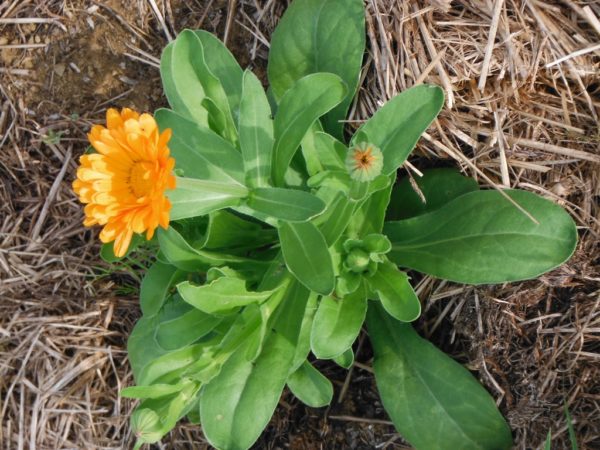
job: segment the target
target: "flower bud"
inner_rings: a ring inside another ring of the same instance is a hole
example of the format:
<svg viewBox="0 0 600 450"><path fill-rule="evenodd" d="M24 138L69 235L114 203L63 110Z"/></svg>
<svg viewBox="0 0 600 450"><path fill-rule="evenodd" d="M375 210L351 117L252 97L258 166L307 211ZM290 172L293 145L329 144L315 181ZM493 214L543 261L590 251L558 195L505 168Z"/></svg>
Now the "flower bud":
<svg viewBox="0 0 600 450"><path fill-rule="evenodd" d="M360 273L367 269L370 262L370 258L368 253L363 250L359 248L354 248L356 249L351 250L347 256L345 261L348 268L352 271L356 273Z"/></svg>

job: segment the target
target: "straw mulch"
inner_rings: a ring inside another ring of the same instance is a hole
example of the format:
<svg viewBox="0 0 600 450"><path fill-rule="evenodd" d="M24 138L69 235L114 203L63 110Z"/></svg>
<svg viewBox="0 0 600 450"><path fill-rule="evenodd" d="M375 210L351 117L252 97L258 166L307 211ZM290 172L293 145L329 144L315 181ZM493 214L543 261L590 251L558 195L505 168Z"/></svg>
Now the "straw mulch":
<svg viewBox="0 0 600 450"><path fill-rule="evenodd" d="M473 371L496 399L512 428L517 448L540 448L550 430L554 449L569 448L565 407L569 409L580 448L600 448L600 265L598 244L600 229L600 163L598 116L600 109L600 5L595 0L428 0L415 1L367 0L368 50L361 89L348 127L355 127L395 93L420 82L437 83L447 92L447 107L419 144L406 169L412 176L429 167L454 166L488 187L514 187L536 192L564 206L578 222L581 239L575 256L562 267L536 280L499 286L473 288L422 278L417 286L426 311L418 326L422 333ZM287 3L270 0L104 0L28 0L0 2L0 377L0 449L124 449L133 443L126 419L134 404L118 397L118 389L133 383L124 350L127 337L139 314L136 300L137 278L144 261L132 261L125 267L108 267L98 259L97 230L82 229L82 211L70 189L78 156L86 149L85 133L92 123L100 122L107 106L129 106L146 111L164 105L157 65L162 46L181 29L203 27L224 38L243 66L250 66L264 78L269 36ZM326 363L318 367L335 381L336 395L331 409L307 409L285 393L271 425L255 448L407 448L384 414L374 389L368 341L362 337L356 366L349 374ZM164 440L163 448L208 448L197 428L184 424Z"/></svg>

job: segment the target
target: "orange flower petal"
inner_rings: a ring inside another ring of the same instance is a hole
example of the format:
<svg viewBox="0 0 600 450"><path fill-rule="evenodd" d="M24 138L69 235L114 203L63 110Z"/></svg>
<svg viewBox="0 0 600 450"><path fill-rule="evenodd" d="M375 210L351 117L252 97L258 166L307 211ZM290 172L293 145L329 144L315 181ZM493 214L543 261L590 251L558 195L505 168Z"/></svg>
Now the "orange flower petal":
<svg viewBox="0 0 600 450"><path fill-rule="evenodd" d="M151 239L157 227L168 228L171 205L165 194L165 190L175 188L175 178L172 173L175 163L174 159L169 156L168 142L171 136L171 130L166 130L159 134L156 122L150 114L140 114L125 107L119 112L115 109L109 109L106 114L106 127L95 125L87 136L98 154L82 155L73 188L81 202L86 204L84 226L103 225L100 235L100 240L105 243L114 242L114 251L117 256L125 255L130 244L133 234L146 232L146 238Z"/></svg>

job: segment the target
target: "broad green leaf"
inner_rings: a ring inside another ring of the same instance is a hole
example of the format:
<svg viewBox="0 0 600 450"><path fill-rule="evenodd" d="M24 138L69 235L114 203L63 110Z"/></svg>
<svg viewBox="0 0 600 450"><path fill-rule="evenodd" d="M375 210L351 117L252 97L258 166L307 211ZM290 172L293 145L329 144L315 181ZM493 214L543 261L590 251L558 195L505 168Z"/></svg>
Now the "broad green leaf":
<svg viewBox="0 0 600 450"><path fill-rule="evenodd" d="M181 391L171 396L155 398L149 398L143 401L136 409L132 415L131 420L131 428L137 439L134 449L139 449L141 444L157 442L174 427L177 421L188 413L190 408L196 403L196 397L200 387L199 383L193 382L189 382L182 386Z"/></svg>
<svg viewBox="0 0 600 450"><path fill-rule="evenodd" d="M370 143L378 147L382 152L384 157L382 174L393 174L405 161L422 134L436 117L443 105L444 99L443 91L439 87L431 85L420 85L409 89L398 95L389 101L372 116L366 123L361 126L352 139L352 145L357 144L366 139Z"/></svg>
<svg viewBox="0 0 600 450"><path fill-rule="evenodd" d="M276 98L280 100L296 81L309 74L320 72L334 73L341 77L348 86L348 91L342 103L328 114L324 119L325 129L338 137L342 137L343 124L338 121L345 119L347 111L357 89L365 46L365 19L363 2L359 0L295 0L289 7L280 21L273 35L270 49L268 71L269 80Z"/></svg>
<svg viewBox="0 0 600 450"><path fill-rule="evenodd" d="M173 297L180 297L176 295L170 298L160 309L156 314L143 316L138 320L127 342L127 347L128 359L133 371L136 382L141 385L150 385L143 380L143 371L147 366L169 352L159 345L156 338L156 331L161 322L170 320L180 315L189 309L189 306L179 299L175 302ZM159 292L166 290L166 287L160 287ZM149 284L146 288L152 288Z"/></svg>
<svg viewBox="0 0 600 450"><path fill-rule="evenodd" d="M355 212L351 220L348 225L348 235L355 237L360 237L371 234L381 234L384 224L385 212L390 199L391 191L395 175L393 175L390 185L386 188L378 191L369 196L361 205L359 208L355 208Z"/></svg>
<svg viewBox="0 0 600 450"><path fill-rule="evenodd" d="M199 125L168 109L160 109L155 112L155 118L161 130L170 128L173 133L168 145L176 162L176 168L182 170L185 177L207 180L229 182L233 184L242 184L244 180L243 162L242 157L238 150L230 143L205 126Z"/></svg>
<svg viewBox="0 0 600 450"><path fill-rule="evenodd" d="M359 333L366 315L367 307L367 301L364 289L359 288L355 292L340 299L329 297L322 298L313 322L311 337L311 349L318 359L332 359L342 354L351 347Z"/></svg>
<svg viewBox="0 0 600 450"><path fill-rule="evenodd" d="M192 30L183 30L175 40L171 60L172 76L186 106L195 101L200 101L202 106L208 111L208 124L216 132L232 142L236 140L236 131L227 96L219 79L211 71L205 58L203 45L201 39ZM203 95L198 95L198 84L200 85ZM193 113L190 118L195 119ZM202 126L205 122L199 122ZM189 111L180 111L184 113Z"/></svg>
<svg viewBox="0 0 600 450"><path fill-rule="evenodd" d="M241 201L248 193L247 188L240 184L229 182L205 180L178 177L175 190L167 191L167 195L172 205L170 213L170 220L177 220L204 215L217 210L239 205Z"/></svg>
<svg viewBox="0 0 600 450"><path fill-rule="evenodd" d="M317 310L317 303L319 295L311 291L308 299L299 334L292 365L290 371L292 372L298 369L306 360L310 352L310 338L314 317ZM301 296L306 288L298 283L297 284Z"/></svg>
<svg viewBox="0 0 600 450"><path fill-rule="evenodd" d="M262 351L256 360L251 361L246 358L246 350L243 346L224 364L219 375L204 387L200 403L201 420L206 438L214 447L224 450L246 450L253 444L269 421L276 407L288 377L309 292L305 289L302 297L295 295L284 298L277 317L273 324L273 330L267 336ZM288 292L294 291L296 283L292 283Z"/></svg>
<svg viewBox="0 0 600 450"><path fill-rule="evenodd" d="M320 230L329 246L333 245L342 235L347 227L357 205L355 201L350 200L346 194L342 192L337 192L334 199L328 206L324 214L316 219Z"/></svg>
<svg viewBox="0 0 600 450"><path fill-rule="evenodd" d="M386 223L385 232L394 246L388 257L400 266L411 268L437 277L463 283L478 284L499 283L533 278L561 264L571 256L577 243L577 233L574 221L561 207L548 200L526 191L508 190L506 194L532 215L539 223L535 223L500 193L496 191L475 191L461 196L433 212L401 221Z"/></svg>
<svg viewBox="0 0 600 450"><path fill-rule="evenodd" d="M338 356L334 358L333 357L333 361L341 367L347 369L349 369L354 363L354 353L352 348L348 348L345 352Z"/></svg>
<svg viewBox="0 0 600 450"><path fill-rule="evenodd" d="M291 273L306 287L323 295L329 295L333 290L335 282L333 263L325 239L316 226L309 222L299 223L290 223L284 222L279 229L279 233L283 255L287 266Z"/></svg>
<svg viewBox="0 0 600 450"><path fill-rule="evenodd" d="M262 326L263 318L260 307L256 304L250 304L234 317L233 322L223 324L228 325L224 330L224 336L219 345L220 352L226 354L231 354L244 344L250 345L249 342ZM251 358L246 359L251 360Z"/></svg>
<svg viewBox="0 0 600 450"><path fill-rule="evenodd" d="M224 265L228 263L247 263L247 259L235 256L195 249L185 240L181 234L171 226L167 230L159 229L157 233L161 251L169 262L176 267L187 272L206 271L212 266Z"/></svg>
<svg viewBox="0 0 600 450"><path fill-rule="evenodd" d="M456 169L440 168L423 171L423 177L415 177L414 180L423 195L424 199L416 192L409 177L404 177L394 186L386 215L386 220L400 220L431 212L463 194L480 189L474 179L461 175Z"/></svg>
<svg viewBox="0 0 600 450"><path fill-rule="evenodd" d="M136 382L141 383L140 379L143 368L150 362L167 352L157 344L155 338L155 331L160 319L155 314L154 316L144 316L137 321L127 341L127 349L128 359L132 369Z"/></svg>
<svg viewBox="0 0 600 450"><path fill-rule="evenodd" d="M251 187L265 187L270 185L272 151L274 142L273 131L273 121L271 117L271 109L262 85L258 78L248 69L244 74L243 83L243 92L240 106L239 129L239 136L245 171L247 185Z"/></svg>
<svg viewBox="0 0 600 450"><path fill-rule="evenodd" d="M177 287L179 293L185 301L200 310L208 314L226 314L239 307L254 303L260 304L271 296L273 291L256 292L247 290L245 281L238 278L221 277L208 284L201 286L196 286L188 282L180 283Z"/></svg>
<svg viewBox="0 0 600 450"><path fill-rule="evenodd" d="M297 81L283 96L274 120L274 133L275 141L273 151L272 178L275 186L282 186L286 172L304 136L316 120L341 102L347 92L344 82L336 75L329 73L316 73L304 77Z"/></svg>
<svg viewBox="0 0 600 450"><path fill-rule="evenodd" d="M148 386L132 386L122 389L119 393L120 397L129 398L141 399L150 398L160 398L180 392L183 386L183 382L179 384L155 384Z"/></svg>
<svg viewBox="0 0 600 450"><path fill-rule="evenodd" d="M205 336L218 326L221 320L216 317L196 309L191 310L175 318L161 322L157 325L155 338L158 344L166 350L175 350L190 344Z"/></svg>
<svg viewBox="0 0 600 450"><path fill-rule="evenodd" d="M270 188L261 188L251 189L247 202L247 206L260 213L281 220L293 222L305 222L320 214L324 211L326 205L322 200L308 192L296 189Z"/></svg>
<svg viewBox="0 0 600 450"><path fill-rule="evenodd" d="M243 71L231 53L223 43L211 33L203 30L195 30L195 34L201 40L204 51L206 63L211 72L219 79L226 93L234 119L237 122L240 106L240 101L242 93L242 83Z"/></svg>
<svg viewBox="0 0 600 450"><path fill-rule="evenodd" d="M316 122L311 131L306 134L302 141L302 153L305 160L309 175L313 176L320 172L328 170L348 172L344 161L348 150L345 145L330 135L322 132L317 126L318 122Z"/></svg>
<svg viewBox="0 0 600 450"><path fill-rule="evenodd" d="M175 266L159 262L155 262L147 271L142 281L140 288L140 307L144 316L151 316L157 314L163 305L168 295L169 290L179 281L185 278L185 273L180 270Z"/></svg>
<svg viewBox="0 0 600 450"><path fill-rule="evenodd" d="M208 127L208 113L202 105L205 94L203 87L197 77L189 57L181 54L182 50L180 46L178 54L175 54L175 41L165 47L161 56L160 66L160 70L163 87L166 96L172 109L185 117L198 124Z"/></svg>
<svg viewBox="0 0 600 450"><path fill-rule="evenodd" d="M307 361L287 378L287 384L292 393L305 404L314 408L324 407L330 404L333 396L333 387L330 381Z"/></svg>
<svg viewBox="0 0 600 450"><path fill-rule="evenodd" d="M149 361L141 370L137 384L142 385L150 385L163 376L176 371L181 370L200 359L205 349L205 344L195 344L177 350L166 353Z"/></svg>
<svg viewBox="0 0 600 450"><path fill-rule="evenodd" d="M393 317L398 320L405 322L410 322L415 320L419 317L421 310L420 302L409 281L408 276L388 260L383 263L379 264L376 273L369 278L368 282L371 290L376 292L385 310Z"/></svg>
<svg viewBox="0 0 600 450"><path fill-rule="evenodd" d="M275 230L262 228L260 224L246 220L230 212L221 210L211 214L210 215L208 226L206 233L200 244L202 248L211 249L221 249L256 248L276 241L277 237Z"/></svg>
<svg viewBox="0 0 600 450"><path fill-rule="evenodd" d="M399 322L390 317L378 302L370 302L367 317L368 330L375 356L374 369L377 386L384 406L401 435L417 450L442 449L486 450L511 448L512 440L510 429L498 410L492 397L467 370L417 334L410 325Z"/></svg>

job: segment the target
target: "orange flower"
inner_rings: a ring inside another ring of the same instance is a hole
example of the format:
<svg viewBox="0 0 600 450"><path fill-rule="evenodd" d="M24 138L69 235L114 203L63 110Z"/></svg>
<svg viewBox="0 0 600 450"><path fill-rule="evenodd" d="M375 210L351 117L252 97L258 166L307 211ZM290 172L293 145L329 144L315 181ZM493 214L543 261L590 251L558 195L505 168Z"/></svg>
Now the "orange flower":
<svg viewBox="0 0 600 450"><path fill-rule="evenodd" d="M171 130L167 129L160 133L153 117L148 114L140 114L125 107L120 113L114 109L109 109L106 114L107 126L95 125L87 137L97 153L83 155L80 159L80 166L77 171L77 177L72 186L82 203L86 204L84 225L89 227L98 224L103 226L100 236L101 241L105 243L114 241L114 252L116 256L125 256L133 234L146 232L146 239L151 239L158 225L168 228L171 204L164 194L165 190L175 188L175 178L172 171L176 162L169 155L167 144L171 136Z"/></svg>
<svg viewBox="0 0 600 450"><path fill-rule="evenodd" d="M353 179L363 182L371 181L381 173L383 166L383 156L381 150L375 146L365 142L361 142L353 148L349 150L346 159L346 167Z"/></svg>

